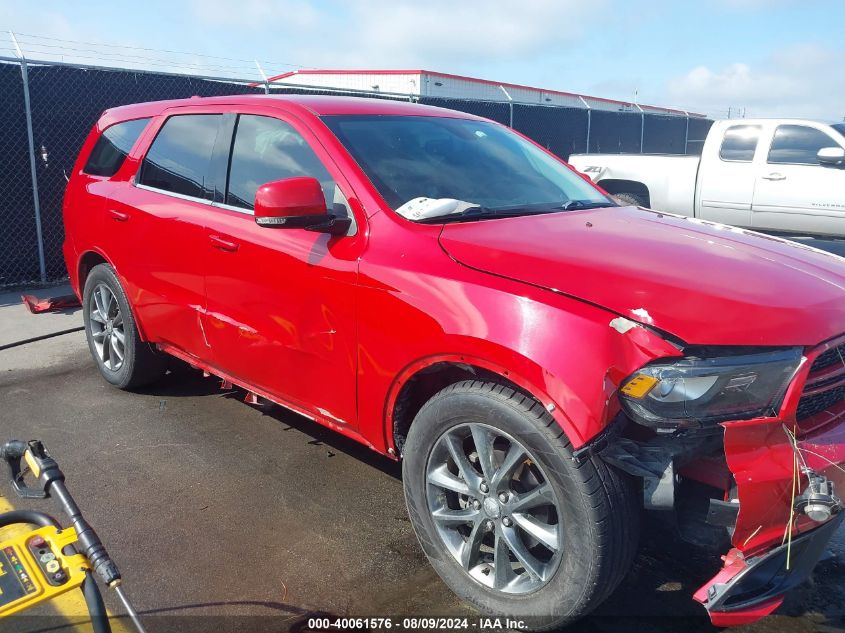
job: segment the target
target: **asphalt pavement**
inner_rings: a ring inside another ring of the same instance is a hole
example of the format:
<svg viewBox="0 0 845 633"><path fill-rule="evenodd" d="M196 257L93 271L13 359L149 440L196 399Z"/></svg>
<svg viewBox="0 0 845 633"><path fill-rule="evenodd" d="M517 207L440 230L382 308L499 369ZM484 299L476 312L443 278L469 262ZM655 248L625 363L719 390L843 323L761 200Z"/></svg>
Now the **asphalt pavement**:
<svg viewBox="0 0 845 633"><path fill-rule="evenodd" d="M121 392L102 381L89 355L83 333L77 332L0 351L0 438L41 438L61 463L71 489L124 572L126 588L147 621L149 631L302 631L313 614L345 616L477 615L447 589L425 561L407 518L398 467L392 462L305 419L274 406L245 405L241 390L221 391L218 381L180 365L158 385L136 393ZM670 527L659 519L648 522L642 538L643 548L622 587L595 613L570 629L596 633L629 631L698 633L715 631L690 594L716 571L721 561L677 543ZM818 566L811 581L791 594L777 616L737 629L745 633L845 631L845 541L840 531L828 558ZM0 332L14 332L22 340L29 331L66 329L82 322L79 310L66 315L30 315L10 297L0 297ZM34 617L1 626L0 630L40 630L58 623ZM0 491L15 506L51 509L41 501L21 502L4 486ZM114 595L106 598L115 614L122 611Z"/></svg>

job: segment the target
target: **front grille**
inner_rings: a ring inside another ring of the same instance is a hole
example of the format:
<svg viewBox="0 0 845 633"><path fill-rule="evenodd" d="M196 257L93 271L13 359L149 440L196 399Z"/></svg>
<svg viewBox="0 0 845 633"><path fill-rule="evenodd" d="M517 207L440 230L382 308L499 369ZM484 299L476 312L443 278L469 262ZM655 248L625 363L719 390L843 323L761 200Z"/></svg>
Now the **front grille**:
<svg viewBox="0 0 845 633"><path fill-rule="evenodd" d="M818 356L811 366L797 410L796 418L801 424L802 430L809 430L837 417L845 414L845 343L827 350Z"/></svg>
<svg viewBox="0 0 845 633"><path fill-rule="evenodd" d="M814 362L810 371L812 373L839 363L845 364L845 344L824 351Z"/></svg>
<svg viewBox="0 0 845 633"><path fill-rule="evenodd" d="M830 408L842 401L845 396L845 386L841 386L836 388L813 395L804 396L800 399L797 411L797 420L801 421L806 419Z"/></svg>

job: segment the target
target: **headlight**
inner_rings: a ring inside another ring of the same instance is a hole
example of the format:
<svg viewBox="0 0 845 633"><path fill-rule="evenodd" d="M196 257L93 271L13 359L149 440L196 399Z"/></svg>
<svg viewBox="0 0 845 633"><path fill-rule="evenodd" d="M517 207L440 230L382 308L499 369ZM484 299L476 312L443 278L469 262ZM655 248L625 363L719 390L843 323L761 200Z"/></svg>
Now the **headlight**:
<svg viewBox="0 0 845 633"><path fill-rule="evenodd" d="M635 422L658 429L671 429L696 427L702 424L738 419L747 419L763 415L775 415L787 388L802 359L802 348L791 348L761 353L702 359L686 358L647 365L626 379L620 387L620 398L623 408Z"/></svg>

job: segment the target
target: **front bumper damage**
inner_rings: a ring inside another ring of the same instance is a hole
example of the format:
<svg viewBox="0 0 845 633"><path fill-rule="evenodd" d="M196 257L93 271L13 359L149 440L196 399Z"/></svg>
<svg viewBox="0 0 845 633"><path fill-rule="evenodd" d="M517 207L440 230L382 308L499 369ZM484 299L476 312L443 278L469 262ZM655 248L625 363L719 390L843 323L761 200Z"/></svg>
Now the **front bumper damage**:
<svg viewBox="0 0 845 633"><path fill-rule="evenodd" d="M821 557L828 543L845 516L838 505L832 508L832 518L822 523L815 522L800 511L800 497L810 486L812 476L827 478L831 489L841 495L845 490L845 419L803 437L793 438L782 420L767 419L726 424L724 438L727 464L734 476L740 509L732 537L733 549L725 556L723 569L697 592L693 598L704 605L715 625L726 626L747 623L773 612L781 603L784 593L805 580Z"/></svg>
<svg viewBox="0 0 845 633"><path fill-rule="evenodd" d="M781 605L785 593L808 578L845 516L842 500L845 496L845 335L807 351L786 392L777 416L729 421L713 426L675 433L653 434L623 415L588 449L609 463L642 480L644 506L649 510L670 511L682 537L715 552L725 552L722 569L693 595L706 609L714 626L747 624L771 613Z"/></svg>

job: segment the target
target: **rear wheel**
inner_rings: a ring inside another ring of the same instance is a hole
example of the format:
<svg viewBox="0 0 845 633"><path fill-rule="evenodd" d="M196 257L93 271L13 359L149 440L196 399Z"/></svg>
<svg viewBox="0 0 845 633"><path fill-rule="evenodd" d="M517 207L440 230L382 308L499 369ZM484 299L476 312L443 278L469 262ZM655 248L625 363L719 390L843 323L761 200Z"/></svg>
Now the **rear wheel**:
<svg viewBox="0 0 845 633"><path fill-rule="evenodd" d="M522 618L531 629L552 629L584 615L609 595L627 571L635 551L638 529L636 498L626 477L593 457L576 464L564 434L545 409L534 400L501 385L469 381L450 386L438 393L422 408L412 424L404 450L403 475L407 506L419 540L433 567L452 590L487 614Z"/></svg>
<svg viewBox="0 0 845 633"><path fill-rule="evenodd" d="M129 303L113 269L107 264L99 264L91 270L86 280L83 293L83 315L86 335L90 351L103 377L112 384L123 389L133 389L152 382L164 375L166 368L165 356L140 339L137 327Z"/></svg>

